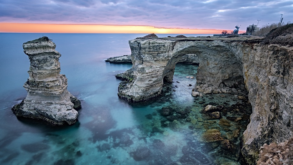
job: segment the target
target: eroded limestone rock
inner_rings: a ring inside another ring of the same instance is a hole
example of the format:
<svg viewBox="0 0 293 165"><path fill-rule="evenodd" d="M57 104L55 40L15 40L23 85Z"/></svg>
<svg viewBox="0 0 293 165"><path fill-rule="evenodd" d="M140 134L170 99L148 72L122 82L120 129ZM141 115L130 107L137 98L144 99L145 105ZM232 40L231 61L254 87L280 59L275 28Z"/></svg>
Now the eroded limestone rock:
<svg viewBox="0 0 293 165"><path fill-rule="evenodd" d="M289 165L293 164L293 138L292 138L289 140L278 144L274 142L269 145L265 144L261 147L260 152L260 157L257 163L257 165L269 165L267 164L274 165Z"/></svg>
<svg viewBox="0 0 293 165"><path fill-rule="evenodd" d="M28 55L30 60L29 78L25 84L24 83L24 87L28 92L26 98L19 104L14 106L12 110L17 117L22 117L27 118L38 119L43 120L53 125L73 124L77 121L78 113L75 109L80 109L81 107L80 101L72 95L67 91L67 78L63 75L60 74L60 66L59 59L61 54L55 50L56 45L47 37L43 37L32 41L29 41L23 44L24 53Z"/></svg>
<svg viewBox="0 0 293 165"><path fill-rule="evenodd" d="M200 95L200 93L195 91L191 91L193 92L191 93L193 97L201 96Z"/></svg>
<svg viewBox="0 0 293 165"><path fill-rule="evenodd" d="M172 82L175 66L184 54L196 54L199 59L199 65L196 77L197 81L194 91L202 93L228 93L247 97L253 109L249 124L243 136L243 144L242 153L248 163L252 164L256 163L259 153L259 148L266 143L277 142L283 142L293 136L293 76L293 47L282 42L282 44L274 44L262 43L263 38L252 37L248 38L240 36L236 38L213 38L215 37L186 38L182 39L176 38L141 39L137 39L129 41L133 65L131 72L133 78L131 82L123 82L123 88L119 88L119 96L130 101L141 101L158 96L162 90L163 82Z"/></svg>
<svg viewBox="0 0 293 165"><path fill-rule="evenodd" d="M249 39L235 40L226 38L221 40L208 38L186 38L182 39L174 38L160 38L156 39L137 39L129 41L132 54L131 55L133 65L132 69L132 74L135 79L129 83L124 84L123 88L119 88L119 96L130 101L143 101L153 97L158 96L161 92L164 81L167 82L172 82L175 67L178 62L182 62L184 57L188 59L192 55L197 58L195 61L199 62L198 72L196 76L197 79L196 90L201 93L227 93L243 95L247 94L244 83L242 63L240 57L235 56L235 50L231 49L231 45L234 43L238 43Z"/></svg>
<svg viewBox="0 0 293 165"><path fill-rule="evenodd" d="M156 34L152 33L150 34L149 34L143 37L139 37L137 38L144 39L151 39L158 38L158 36Z"/></svg>
<svg viewBox="0 0 293 165"><path fill-rule="evenodd" d="M204 112L208 112L213 111L218 109L217 106L209 105L207 105L204 110Z"/></svg>
<svg viewBox="0 0 293 165"><path fill-rule="evenodd" d="M131 56L129 55L122 55L124 56L111 57L105 60L106 62L115 63L132 63L131 58Z"/></svg>
<svg viewBox="0 0 293 165"><path fill-rule="evenodd" d="M195 54L188 54L181 56L179 61L177 62L180 63L195 64L199 64L199 59L197 55ZM125 55L121 56L111 57L105 60L106 62L115 63L132 63L131 56L132 55Z"/></svg>

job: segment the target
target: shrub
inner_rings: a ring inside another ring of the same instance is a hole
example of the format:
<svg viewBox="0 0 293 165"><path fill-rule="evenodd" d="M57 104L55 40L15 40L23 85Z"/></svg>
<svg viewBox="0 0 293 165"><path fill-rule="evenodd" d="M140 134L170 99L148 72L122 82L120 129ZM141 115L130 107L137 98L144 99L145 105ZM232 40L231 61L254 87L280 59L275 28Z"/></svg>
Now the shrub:
<svg viewBox="0 0 293 165"><path fill-rule="evenodd" d="M273 44L288 45L293 46L293 24L286 24L288 25L281 26L277 28L273 29L267 34L262 43L265 44Z"/></svg>
<svg viewBox="0 0 293 165"><path fill-rule="evenodd" d="M274 24L264 26L258 30L253 32L253 35L258 36L265 36L272 30L279 27L283 26L285 24L279 23L272 23Z"/></svg>
<svg viewBox="0 0 293 165"><path fill-rule="evenodd" d="M228 31L227 30L223 30L222 33L223 35L227 35L228 33Z"/></svg>

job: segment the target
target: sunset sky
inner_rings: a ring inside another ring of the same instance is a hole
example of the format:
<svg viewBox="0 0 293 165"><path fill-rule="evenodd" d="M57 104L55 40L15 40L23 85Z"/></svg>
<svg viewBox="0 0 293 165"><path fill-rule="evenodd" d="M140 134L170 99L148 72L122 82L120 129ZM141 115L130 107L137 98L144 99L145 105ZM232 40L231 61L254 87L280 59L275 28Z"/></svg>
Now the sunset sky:
<svg viewBox="0 0 293 165"><path fill-rule="evenodd" d="M258 0L256 1L250 0L162 0L0 0L0 32L30 32L71 33L163 33L186 34L208 34L219 33L224 29L229 30L233 30L236 25L240 26L240 30L245 31L247 26L251 24L258 24L260 27L271 23L275 23L279 22L281 14L283 14L284 22L293 22L293 0Z"/></svg>

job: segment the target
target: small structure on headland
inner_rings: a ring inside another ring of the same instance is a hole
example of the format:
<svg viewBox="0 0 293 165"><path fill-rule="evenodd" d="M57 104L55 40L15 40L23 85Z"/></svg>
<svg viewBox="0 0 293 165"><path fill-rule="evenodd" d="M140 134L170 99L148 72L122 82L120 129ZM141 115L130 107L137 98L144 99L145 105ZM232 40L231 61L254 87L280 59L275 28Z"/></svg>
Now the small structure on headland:
<svg viewBox="0 0 293 165"><path fill-rule="evenodd" d="M252 35L253 33L254 32L260 29L256 26L258 25L251 24L253 25L249 25L246 30L246 34L248 35Z"/></svg>
<svg viewBox="0 0 293 165"><path fill-rule="evenodd" d="M233 34L238 34L240 26L239 28L239 26L235 26L236 29L233 31Z"/></svg>
<svg viewBox="0 0 293 165"><path fill-rule="evenodd" d="M59 59L61 54L55 50L56 45L47 37L43 37L38 39L26 42L23 45L24 53L29 56L30 61L29 78L25 83L24 87L28 92L26 97L21 103L14 106L12 110L17 117L31 118L45 121L53 125L73 124L77 121L78 113L76 110L81 108L80 101L72 95L67 91L67 78L63 75L60 74L60 66Z"/></svg>
<svg viewBox="0 0 293 165"><path fill-rule="evenodd" d="M229 34L227 30L223 30L222 33L223 34L215 34L212 36L219 36L222 37L220 36L229 37L238 37L238 35L244 35L242 34L238 34L240 26L239 28L239 26L235 26L236 29L234 30Z"/></svg>

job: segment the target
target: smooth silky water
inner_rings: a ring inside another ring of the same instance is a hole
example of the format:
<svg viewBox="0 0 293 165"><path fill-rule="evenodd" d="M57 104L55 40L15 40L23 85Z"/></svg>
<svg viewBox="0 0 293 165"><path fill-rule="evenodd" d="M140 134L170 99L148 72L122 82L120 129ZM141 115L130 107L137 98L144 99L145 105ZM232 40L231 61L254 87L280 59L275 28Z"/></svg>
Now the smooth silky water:
<svg viewBox="0 0 293 165"><path fill-rule="evenodd" d="M120 81L114 76L131 68L131 64L111 64L103 61L107 58L131 53L127 41L143 35L144 34L0 34L0 48L1 52L0 59L1 76L0 101L0 164L79 164L104 164L138 165L183 164L238 164L237 160L230 159L221 149L219 142L211 145L202 141L202 133L210 128L217 128L220 120L205 120L200 112L205 103L231 105L241 101L232 95L209 95L199 98L192 97L191 93L197 79L189 79L185 76L196 76L197 69L196 65L177 64L174 75L173 83L165 83L162 95L147 102L130 104L118 98L117 91ZM72 126L56 127L49 126L41 122L24 119L17 119L11 111L11 107L19 102L27 95L23 85L28 77L29 59L23 52L22 43L45 35L52 39L57 45L56 50L60 52L61 74L65 74L68 79L68 90L82 101L82 108L79 112L78 122ZM169 108L178 112L167 118L159 114L162 108ZM189 111L184 117L177 116L180 111ZM229 128L233 131L233 123ZM240 130L245 130L245 124ZM221 132L224 137L225 132Z"/></svg>

